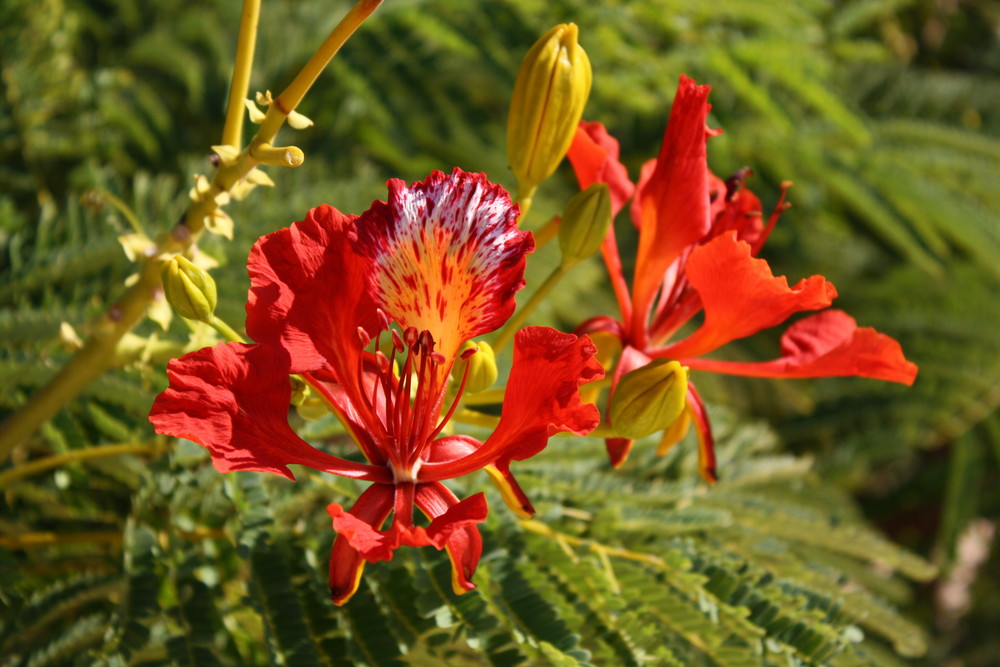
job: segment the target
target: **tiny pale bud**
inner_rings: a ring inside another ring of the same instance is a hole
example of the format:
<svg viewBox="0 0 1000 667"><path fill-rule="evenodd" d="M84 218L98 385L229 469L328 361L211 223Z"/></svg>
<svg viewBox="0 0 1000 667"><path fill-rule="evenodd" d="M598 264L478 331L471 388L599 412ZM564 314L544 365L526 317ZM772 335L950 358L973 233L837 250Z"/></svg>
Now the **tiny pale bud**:
<svg viewBox="0 0 1000 667"><path fill-rule="evenodd" d="M184 257L178 255L163 263L161 272L164 294L168 302L179 315L188 319L203 321L211 320L217 303L217 292L214 280L207 272L199 268Z"/></svg>
<svg viewBox="0 0 1000 667"><path fill-rule="evenodd" d="M589 59L577 40L579 31L574 23L557 25L535 43L522 62L515 84L508 119L507 145L509 163L518 183L520 197L530 197L537 185L551 175L565 156L570 146L590 91L592 75Z"/></svg>
<svg viewBox="0 0 1000 667"><path fill-rule="evenodd" d="M676 361L663 359L655 359L647 365L627 373L618 383L609 410L610 421L615 432L620 436L633 439L641 438L671 426L681 414L685 407L688 381L687 376L688 369Z"/></svg>
<svg viewBox="0 0 1000 667"><path fill-rule="evenodd" d="M572 265L593 255L600 247L606 236L611 223L611 202L609 186L604 183L595 183L574 196L568 203L563 213L559 229L559 242L564 266Z"/></svg>
<svg viewBox="0 0 1000 667"><path fill-rule="evenodd" d="M476 352L467 358L466 362L469 366L468 377L466 382L465 393L474 394L483 391L489 388L496 382L498 375L494 352L491 346L483 341L476 342L468 341L461 347L461 352L475 348L478 348ZM465 370L460 368L461 373Z"/></svg>

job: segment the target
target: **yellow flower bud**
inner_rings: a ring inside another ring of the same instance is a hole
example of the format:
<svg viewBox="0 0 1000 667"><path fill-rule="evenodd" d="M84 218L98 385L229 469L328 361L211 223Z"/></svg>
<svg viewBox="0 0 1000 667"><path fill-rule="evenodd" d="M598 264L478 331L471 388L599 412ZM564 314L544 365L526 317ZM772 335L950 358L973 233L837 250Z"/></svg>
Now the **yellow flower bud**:
<svg viewBox="0 0 1000 667"><path fill-rule="evenodd" d="M568 151L590 91L592 74L588 57L577 41L578 31L576 24L569 23L556 26L534 44L522 63L515 84L508 120L508 160L518 183L518 191L521 198L530 198L537 185L553 173Z"/></svg>
<svg viewBox="0 0 1000 667"><path fill-rule="evenodd" d="M634 370L624 375L616 387L609 410L611 425L618 436L634 439L641 438L671 426L681 414L685 407L688 381L687 374L688 369L676 361L661 359L654 360L645 366Z"/></svg>
<svg viewBox="0 0 1000 667"><path fill-rule="evenodd" d="M299 417L307 421L314 421L330 413L323 398L315 394L307 383L300 376L291 376L290 380L292 391L290 402L294 406Z"/></svg>
<svg viewBox="0 0 1000 667"><path fill-rule="evenodd" d="M211 276L182 256L178 255L163 263L161 271L164 294L167 301L179 315L188 319L208 322L212 318L217 302L217 292L215 283Z"/></svg>
<svg viewBox="0 0 1000 667"><path fill-rule="evenodd" d="M466 341L461 349L463 357L467 350L478 348L476 352L470 354L465 363L469 365L468 376L465 388L465 393L474 394L483 391L491 387L497 380L498 372L495 360L495 354L491 346L483 341L478 342ZM460 372L464 372L464 368L460 368Z"/></svg>
<svg viewBox="0 0 1000 667"><path fill-rule="evenodd" d="M600 247L606 236L611 223L611 203L609 186L604 183L595 183L574 196L568 203L563 213L559 229L559 243L562 255L562 262L565 267L571 266L595 253Z"/></svg>

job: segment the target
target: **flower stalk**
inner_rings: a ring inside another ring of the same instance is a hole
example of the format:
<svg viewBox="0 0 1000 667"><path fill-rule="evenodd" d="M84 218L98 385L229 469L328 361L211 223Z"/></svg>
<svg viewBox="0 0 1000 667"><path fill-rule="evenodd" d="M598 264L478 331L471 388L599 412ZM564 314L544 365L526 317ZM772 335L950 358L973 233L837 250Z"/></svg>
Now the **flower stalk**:
<svg viewBox="0 0 1000 667"><path fill-rule="evenodd" d="M236 148L241 145L244 114L243 100L247 95L253 62L261 2L260 0L244 0L242 10L233 75L230 88L225 121L221 143Z"/></svg>
<svg viewBox="0 0 1000 667"><path fill-rule="evenodd" d="M75 450L64 454L46 457L31 461L0 473L0 490L11 484L26 477L42 473L49 470L84 461L126 455L153 455L170 450L170 446L162 443L129 443L127 444L104 445Z"/></svg>
<svg viewBox="0 0 1000 667"><path fill-rule="evenodd" d="M540 305L559 282L568 272L570 267L561 264L553 269L551 273L525 304L519 308L500 332L492 344L493 352L500 353L512 339L514 335L524 324L533 311Z"/></svg>

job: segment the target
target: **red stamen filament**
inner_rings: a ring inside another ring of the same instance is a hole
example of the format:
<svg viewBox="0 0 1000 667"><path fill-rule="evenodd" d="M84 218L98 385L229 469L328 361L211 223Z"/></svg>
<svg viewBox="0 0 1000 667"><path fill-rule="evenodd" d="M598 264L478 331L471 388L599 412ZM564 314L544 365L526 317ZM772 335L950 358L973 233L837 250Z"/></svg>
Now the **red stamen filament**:
<svg viewBox="0 0 1000 667"><path fill-rule="evenodd" d="M445 417L439 420L445 390L440 381L446 369L440 368L449 362L443 354L434 351L434 341L429 331L418 332L412 327L405 330L402 336L391 327L388 319L380 310L379 317L381 328L374 338L375 351L369 358L369 373L374 372L373 385L370 392L364 389L366 353L359 354L358 373L361 399L369 414L373 416L372 435L381 442L388 462L402 479L409 479L413 474L427 446L441 431L457 409L461 395L467 383L469 369L467 363L458 393ZM380 349L382 332L390 332L392 347L388 357ZM366 346L372 342L372 338L359 329L359 338ZM402 366L398 377L393 371L398 358ZM383 405L379 409L378 396L380 387L383 394Z"/></svg>
<svg viewBox="0 0 1000 667"><path fill-rule="evenodd" d="M465 369L458 389L449 410L428 438L429 441L435 438L443 429L453 416L460 402L460 400L466 386L470 371L471 364L467 361L465 365Z"/></svg>

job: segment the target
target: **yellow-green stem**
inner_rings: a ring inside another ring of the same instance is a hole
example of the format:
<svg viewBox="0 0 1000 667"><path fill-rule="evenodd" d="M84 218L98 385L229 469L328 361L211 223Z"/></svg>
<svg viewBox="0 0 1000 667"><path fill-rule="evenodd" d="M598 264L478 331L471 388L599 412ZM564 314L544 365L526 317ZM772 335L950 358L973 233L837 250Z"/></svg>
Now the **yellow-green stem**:
<svg viewBox="0 0 1000 667"><path fill-rule="evenodd" d="M211 326L221 335L230 342L235 342L242 343L246 342L243 336L217 316L213 315L211 319L207 322Z"/></svg>
<svg viewBox="0 0 1000 667"><path fill-rule="evenodd" d="M548 244L551 240L557 236L559 230L560 220L560 216L553 216L540 228L533 232L536 251Z"/></svg>
<svg viewBox="0 0 1000 667"><path fill-rule="evenodd" d="M666 564L664 560L654 555L642 553L614 547L610 547L595 541L581 538L554 530L546 524L534 519L520 520L521 527L533 533L559 540L576 547L585 547L599 554L640 562L666 569Z"/></svg>
<svg viewBox="0 0 1000 667"><path fill-rule="evenodd" d="M275 100L272 109L276 107L285 115L295 109L328 63L353 33L381 4L383 0L359 0L338 24L293 80Z"/></svg>
<svg viewBox="0 0 1000 667"><path fill-rule="evenodd" d="M95 543L117 544L123 541L123 535L121 531L94 531L92 532L70 533L35 532L9 536L0 536L0 546L9 549L20 549L37 548L55 545Z"/></svg>
<svg viewBox="0 0 1000 667"><path fill-rule="evenodd" d="M534 189L528 194L517 199L520 209L520 213L517 220L518 226L522 226L523 222L531 208L533 200Z"/></svg>
<svg viewBox="0 0 1000 667"><path fill-rule="evenodd" d="M528 302L518 309L498 335L492 344L494 352L498 354L510 341L515 333L519 330L530 315L565 275L569 270L561 265L554 269L545 281L531 297Z"/></svg>
<svg viewBox="0 0 1000 667"><path fill-rule="evenodd" d="M170 446L163 444L118 444L116 445L105 445L76 450L64 454L51 456L27 462L0 473L0 489L20 479L73 463L88 460L125 455L139 455L160 453L168 450Z"/></svg>
<svg viewBox="0 0 1000 667"><path fill-rule="evenodd" d="M229 94L225 122L222 135L222 144L238 148L242 143L243 120L246 112L243 101L248 95L250 76L252 70L261 0L243 0L242 10L232 79Z"/></svg>

